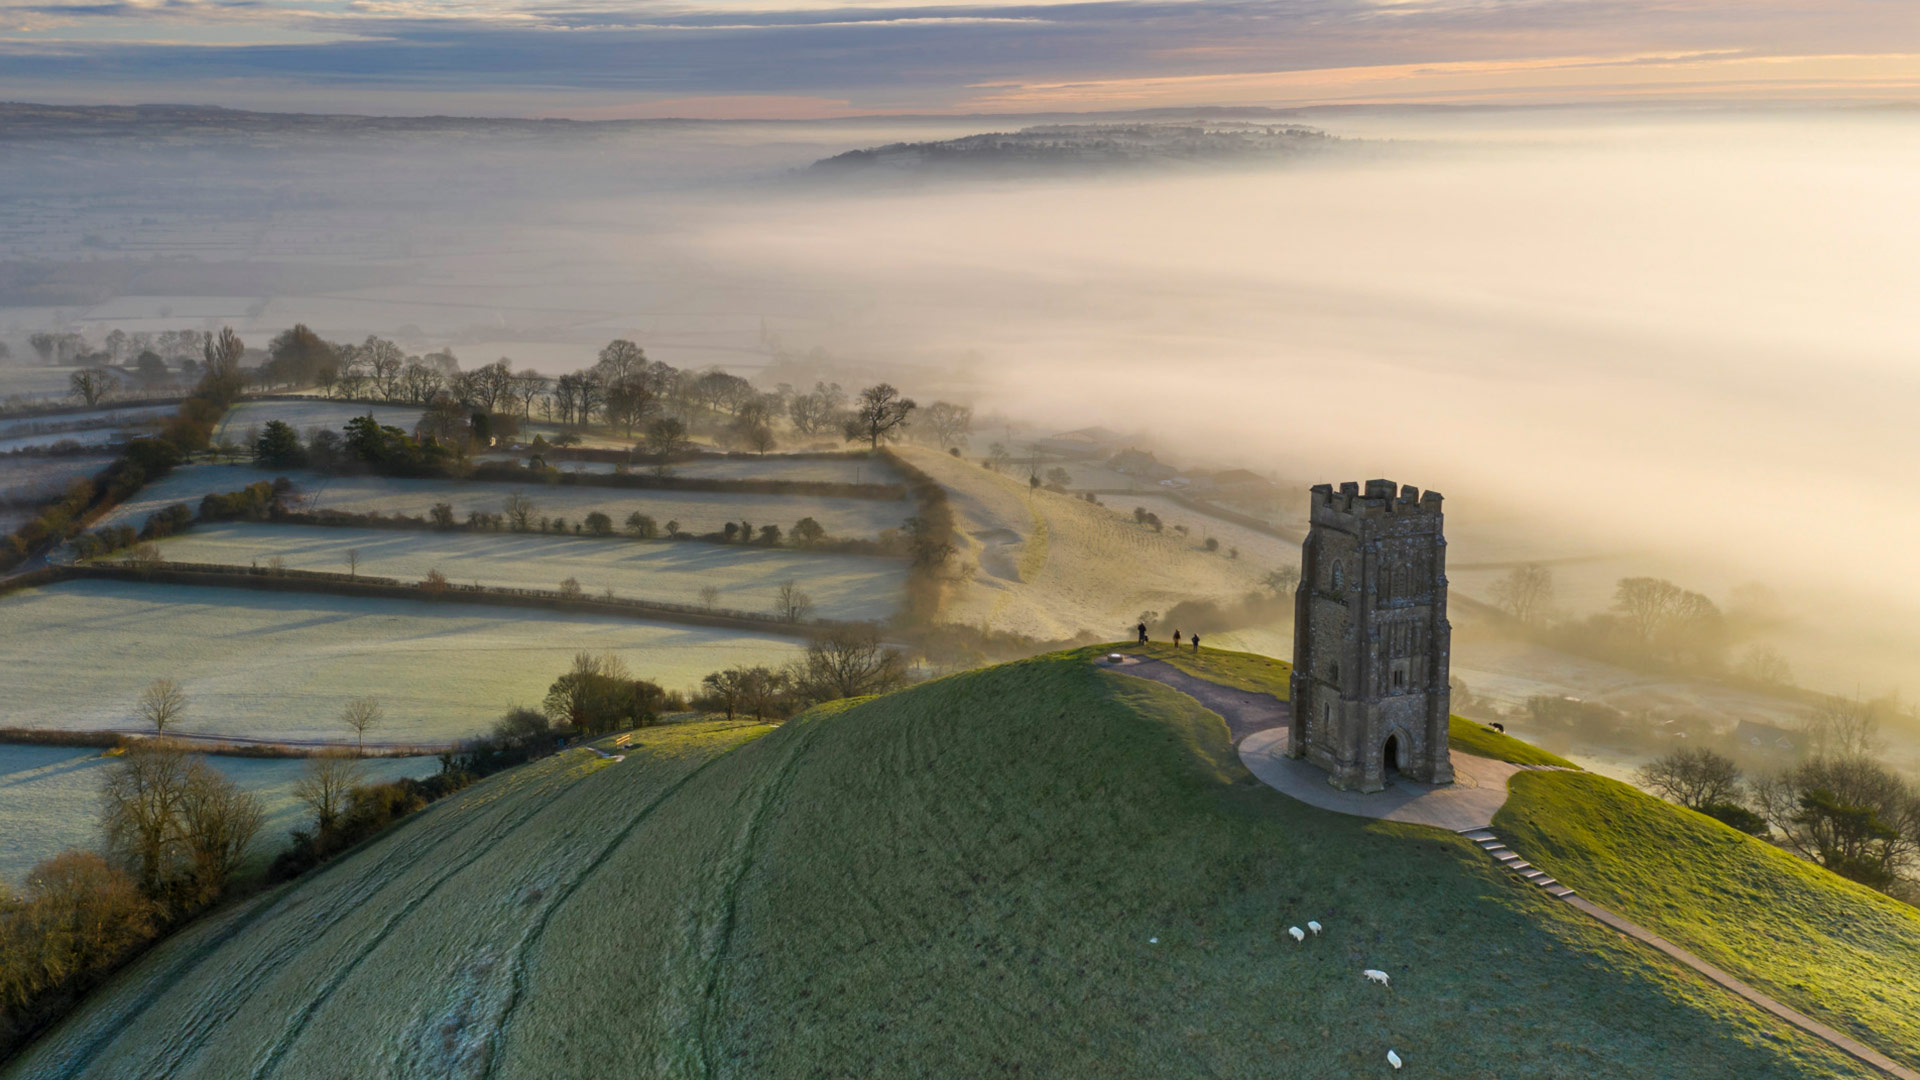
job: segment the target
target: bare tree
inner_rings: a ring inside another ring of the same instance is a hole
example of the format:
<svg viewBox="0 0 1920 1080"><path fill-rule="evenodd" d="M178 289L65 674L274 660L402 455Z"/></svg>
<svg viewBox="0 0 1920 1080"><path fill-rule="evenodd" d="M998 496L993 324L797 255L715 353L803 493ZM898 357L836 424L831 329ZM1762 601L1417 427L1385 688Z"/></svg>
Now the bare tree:
<svg viewBox="0 0 1920 1080"><path fill-rule="evenodd" d="M710 611L716 608L721 591L714 585L702 585L698 591L698 595L702 606Z"/></svg>
<svg viewBox="0 0 1920 1080"><path fill-rule="evenodd" d="M384 719L384 710L377 699L367 696L351 699L342 710L342 723L357 735L359 753L364 757L364 739L367 731L379 725Z"/></svg>
<svg viewBox="0 0 1920 1080"><path fill-rule="evenodd" d="M536 508L535 503L521 491L513 491L506 497L503 507L503 513L511 529L517 532L525 532L531 530L533 515Z"/></svg>
<svg viewBox="0 0 1920 1080"><path fill-rule="evenodd" d="M1787 847L1806 858L1851 879L1885 891L1901 877L1920 870L1920 790L1880 763L1865 757L1839 758L1813 758L1755 785L1755 801L1764 816L1781 833Z"/></svg>
<svg viewBox="0 0 1920 1080"><path fill-rule="evenodd" d="M971 430L973 416L971 407L937 400L926 408L923 415L926 428L933 434L942 449L964 445Z"/></svg>
<svg viewBox="0 0 1920 1080"><path fill-rule="evenodd" d="M149 573L158 567L162 560L160 548L152 542L142 542L131 549L125 559L129 565L143 573Z"/></svg>
<svg viewBox="0 0 1920 1080"><path fill-rule="evenodd" d="M361 770L357 761L343 754L330 754L309 758L294 786L294 795L312 811L317 828L323 833L332 831L345 807L351 790L360 782Z"/></svg>
<svg viewBox="0 0 1920 1080"><path fill-rule="evenodd" d="M1716 804L1738 803L1742 793L1742 774L1732 759L1708 749L1689 747L1670 752L1640 768L1637 778L1639 785L1691 809L1703 810Z"/></svg>
<svg viewBox="0 0 1920 1080"><path fill-rule="evenodd" d="M190 764L180 807L184 851L200 900L216 897L237 870L264 821L264 807L258 795L242 790L230 779L200 759Z"/></svg>
<svg viewBox="0 0 1920 1080"><path fill-rule="evenodd" d="M406 363L406 355L394 342L370 335L359 349L357 355L376 391L385 399L390 401L398 399L402 392L402 378Z"/></svg>
<svg viewBox="0 0 1920 1080"><path fill-rule="evenodd" d="M143 692L139 702L139 715L158 732L163 732L184 715L188 702L185 692L176 681L168 677L160 677L152 681Z"/></svg>
<svg viewBox="0 0 1920 1080"><path fill-rule="evenodd" d="M816 702L885 692L903 686L907 675L906 658L901 652L883 644L876 628L864 627L835 628L809 644L806 654L792 669L792 681L803 697Z"/></svg>
<svg viewBox="0 0 1920 1080"><path fill-rule="evenodd" d="M815 605L812 598L798 587L794 580L787 580L780 585L776 593L775 610L781 620L790 623L799 623L809 615Z"/></svg>
<svg viewBox="0 0 1920 1080"><path fill-rule="evenodd" d="M69 385L71 395L80 398L89 409L99 404L101 400L110 395L119 386L119 380L109 369L95 367L84 369L70 374Z"/></svg>
<svg viewBox="0 0 1920 1080"><path fill-rule="evenodd" d="M202 376L202 385L218 397L230 398L239 392L245 382L240 367L240 361L245 352L244 343L231 327L224 327L217 336L211 333L205 335L203 343L204 370Z"/></svg>
<svg viewBox="0 0 1920 1080"><path fill-rule="evenodd" d="M777 441L770 427L764 423L749 426L744 435L745 443L747 447L762 455L776 448Z"/></svg>
<svg viewBox="0 0 1920 1080"><path fill-rule="evenodd" d="M673 417L662 417L652 422L645 431L644 442L647 453L664 462L687 448L687 427L681 420Z"/></svg>
<svg viewBox="0 0 1920 1080"><path fill-rule="evenodd" d="M350 578L357 578L357 569L361 561L362 553L359 548L349 548L344 552L345 560L349 568Z"/></svg>
<svg viewBox="0 0 1920 1080"><path fill-rule="evenodd" d="M1552 570L1535 562L1512 568L1506 576L1495 583L1491 589L1495 604L1525 626L1535 626L1544 620L1554 595L1554 584Z"/></svg>
<svg viewBox="0 0 1920 1080"><path fill-rule="evenodd" d="M918 407L912 399L902 397L897 389L890 384L882 383L863 390L857 399L854 410L844 423L844 435L848 441L868 440L871 449L877 449L879 441L897 439L907 425L909 416Z"/></svg>
<svg viewBox="0 0 1920 1080"><path fill-rule="evenodd" d="M840 410L844 402L844 394L837 383L817 382L812 392L796 394L788 401L788 415L795 428L803 434L812 435L829 429L838 422Z"/></svg>
<svg viewBox="0 0 1920 1080"><path fill-rule="evenodd" d="M1277 596L1283 596L1294 591L1300 580L1300 572L1298 566L1286 565L1268 572L1262 579L1262 584Z"/></svg>
<svg viewBox="0 0 1920 1080"><path fill-rule="evenodd" d="M1651 642L1664 625L1678 610L1684 591L1670 581L1647 577L1622 578L1617 584L1613 608L1625 617L1637 636L1644 642Z"/></svg>
<svg viewBox="0 0 1920 1080"><path fill-rule="evenodd" d="M156 897L175 874L183 848L178 819L185 799L190 764L188 755L176 745L155 740L140 740L128 748L108 769L103 780L101 798L101 826L108 857L129 871L147 895Z"/></svg>
<svg viewBox="0 0 1920 1080"><path fill-rule="evenodd" d="M1846 696L1830 695L1822 698L1804 720L1801 728L1806 753L1812 758L1852 758L1876 756L1884 745L1878 731L1879 723L1873 703Z"/></svg>

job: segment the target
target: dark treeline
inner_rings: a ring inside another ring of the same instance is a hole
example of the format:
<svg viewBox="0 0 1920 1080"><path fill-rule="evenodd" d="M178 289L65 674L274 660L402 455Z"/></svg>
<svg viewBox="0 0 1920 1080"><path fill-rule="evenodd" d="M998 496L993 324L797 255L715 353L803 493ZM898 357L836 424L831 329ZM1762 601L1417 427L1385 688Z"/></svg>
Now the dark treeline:
<svg viewBox="0 0 1920 1080"><path fill-rule="evenodd" d="M131 440L115 461L93 478L74 481L65 492L0 543L0 571L11 569L48 547L74 537L109 510L150 481L164 475L189 454L207 448L214 427L241 390L245 381L238 362L245 349L239 338L228 329L217 336L208 333L202 341L204 363L194 394L181 402L175 414L153 435Z"/></svg>

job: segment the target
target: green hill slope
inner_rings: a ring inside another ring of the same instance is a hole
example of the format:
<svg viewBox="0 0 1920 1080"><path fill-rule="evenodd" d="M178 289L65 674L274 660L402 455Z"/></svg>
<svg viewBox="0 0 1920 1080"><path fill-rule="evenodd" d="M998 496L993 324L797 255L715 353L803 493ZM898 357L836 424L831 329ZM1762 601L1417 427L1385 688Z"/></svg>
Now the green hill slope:
<svg viewBox="0 0 1920 1080"><path fill-rule="evenodd" d="M1654 798L1616 781L1590 774L1533 772L1514 777L1509 801L1494 826L1513 849L1577 891L1909 1066L1920 1067L1920 910L1850 882L1706 817Z"/></svg>
<svg viewBox="0 0 1920 1080"><path fill-rule="evenodd" d="M1217 1076L1274 1078L1388 1074L1384 1052L1394 1047L1417 1076L1867 1077L1868 1071L1550 900L1451 835L1313 811L1257 784L1238 766L1219 718L1163 686L1104 671L1069 653L955 676L883 698L822 708L777 730L737 725L652 729L622 764L573 752L478 784L326 869L175 939L132 968L5 1072L6 1076L360 1077ZM1298 946L1284 932L1312 918L1327 930ZM1361 977L1370 966L1393 974L1391 990Z"/></svg>

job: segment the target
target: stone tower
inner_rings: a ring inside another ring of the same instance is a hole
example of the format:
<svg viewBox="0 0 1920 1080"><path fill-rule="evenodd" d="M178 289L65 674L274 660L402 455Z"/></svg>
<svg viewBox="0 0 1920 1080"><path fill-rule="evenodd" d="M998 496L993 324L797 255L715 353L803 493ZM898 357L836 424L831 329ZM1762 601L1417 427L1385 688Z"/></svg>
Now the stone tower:
<svg viewBox="0 0 1920 1080"><path fill-rule="evenodd" d="M1296 627L1291 691L1290 752L1323 768L1336 788L1381 791L1392 772L1426 783L1451 783L1454 777L1448 745L1450 633L1441 494L1370 479L1362 492L1354 482L1312 487L1310 521L1296 597Z"/></svg>

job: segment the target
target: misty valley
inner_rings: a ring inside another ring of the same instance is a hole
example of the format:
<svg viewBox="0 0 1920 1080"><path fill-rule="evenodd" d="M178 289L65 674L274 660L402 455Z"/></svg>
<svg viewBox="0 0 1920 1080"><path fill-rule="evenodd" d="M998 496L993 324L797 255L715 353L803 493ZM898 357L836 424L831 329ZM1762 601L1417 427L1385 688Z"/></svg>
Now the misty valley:
<svg viewBox="0 0 1920 1080"><path fill-rule="evenodd" d="M1415 1065L1445 1075L1914 1076L1920 1053L1920 594L1903 565L1913 393L1911 109L1434 103L884 112L786 119L502 119L114 105L0 104L0 1076L363 1075L1354 1075ZM616 1069L583 1051L610 1033L640 1049Z"/></svg>

